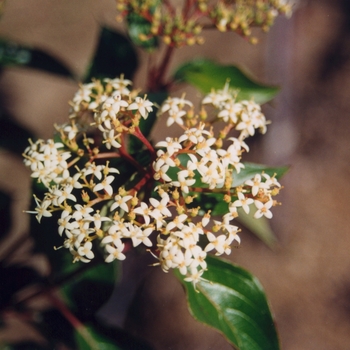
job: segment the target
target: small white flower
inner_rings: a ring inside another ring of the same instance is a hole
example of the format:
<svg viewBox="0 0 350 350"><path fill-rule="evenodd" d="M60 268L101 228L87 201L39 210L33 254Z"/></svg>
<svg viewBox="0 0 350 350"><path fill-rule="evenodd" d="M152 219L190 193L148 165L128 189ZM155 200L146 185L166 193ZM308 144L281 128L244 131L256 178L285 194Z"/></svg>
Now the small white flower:
<svg viewBox="0 0 350 350"><path fill-rule="evenodd" d="M196 180L191 178L187 178L189 177L189 171L187 170L183 170L179 172L178 173L178 181L172 181L171 183L173 186L180 187L183 192L185 193L189 193L189 187L195 184Z"/></svg>
<svg viewBox="0 0 350 350"><path fill-rule="evenodd" d="M76 210L73 212L72 217L77 221L87 217L90 217L90 213L94 211L94 209L90 207L86 206L83 206L79 204L76 204L74 207Z"/></svg>
<svg viewBox="0 0 350 350"><path fill-rule="evenodd" d="M188 282L192 282L192 283L195 289L197 283L202 279L201 277L203 274L205 270L204 269L198 270L196 269L198 268L191 267L189 272L186 278L183 279Z"/></svg>
<svg viewBox="0 0 350 350"><path fill-rule="evenodd" d="M105 258L105 262L109 263L110 262L114 261L116 259L121 260L125 260L126 257L123 253L124 248L124 244L120 242L118 245L112 244L114 245L108 244L104 247L109 255Z"/></svg>
<svg viewBox="0 0 350 350"><path fill-rule="evenodd" d="M96 229L100 229L102 224L102 222L109 221L113 221L110 218L101 216L99 212L98 212L93 215L94 216L89 216L84 219L85 221L89 222L93 222Z"/></svg>
<svg viewBox="0 0 350 350"><path fill-rule="evenodd" d="M94 258L94 254L91 249L92 249L92 242L88 241L84 243L84 245L79 247L77 251L78 253L81 257L85 257L91 260L92 259Z"/></svg>
<svg viewBox="0 0 350 350"><path fill-rule="evenodd" d="M153 110L152 105L153 107L153 103L145 98L143 99L140 97L136 97L135 100L136 101L128 106L128 110L138 110L138 111L143 118L146 119L148 116L149 112L150 112Z"/></svg>
<svg viewBox="0 0 350 350"><path fill-rule="evenodd" d="M169 198L165 197L160 200L159 202L158 200L154 198L150 198L149 200L152 205L154 209L152 212L151 216L155 215L154 214L154 212L158 211L163 215L169 217L173 216L167 207L168 201L169 203Z"/></svg>
<svg viewBox="0 0 350 350"><path fill-rule="evenodd" d="M251 192L253 196L256 196L258 193L260 189L268 189L269 187L266 183L262 182L261 181L261 176L260 174L256 174L252 180L249 180L245 181L245 184L249 186L251 186Z"/></svg>
<svg viewBox="0 0 350 350"><path fill-rule="evenodd" d="M105 78L103 81L110 85L122 95L129 95L130 91L127 87L127 86L132 85L132 82L130 80L126 79L122 76L120 78L108 79L110 78Z"/></svg>
<svg viewBox="0 0 350 350"><path fill-rule="evenodd" d="M184 225L183 223L187 218L188 216L185 214L181 214L177 216L174 219L168 223L166 227L166 231L170 231L176 227L181 230Z"/></svg>
<svg viewBox="0 0 350 350"><path fill-rule="evenodd" d="M97 165L94 163L87 163L82 171L83 176L87 177L85 176L92 174L100 180L101 180L102 176L102 172L104 168L104 166L102 165Z"/></svg>
<svg viewBox="0 0 350 350"><path fill-rule="evenodd" d="M216 237L213 233L209 232L208 231L207 236L209 243L205 248L205 252L208 252L214 249L217 251L216 255L222 255L225 251L225 249L226 235L220 235Z"/></svg>
<svg viewBox="0 0 350 350"><path fill-rule="evenodd" d="M48 209L51 204L51 201L49 200L40 201L35 195L34 198L37 206L36 207L34 211L26 211L26 213L35 214L36 214L36 218L39 223L40 223L42 217L51 217L52 215L51 211L52 210Z"/></svg>
<svg viewBox="0 0 350 350"><path fill-rule="evenodd" d="M120 134L115 135L115 131L113 129L105 132L103 132L104 143L106 144L107 149L111 149L111 147L118 148L122 147L121 146L121 145L117 140L118 137L119 139Z"/></svg>
<svg viewBox="0 0 350 350"><path fill-rule="evenodd" d="M172 110L169 110L169 116L166 124L168 127L175 123L179 125L183 125L184 123L183 119L182 118L185 114L186 116L186 111L180 110L176 111Z"/></svg>
<svg viewBox="0 0 350 350"><path fill-rule="evenodd" d="M149 225L150 221L150 216L151 211L146 203L142 202L141 202L139 206L133 209L133 213L135 213L139 215L142 215L144 219L146 225Z"/></svg>
<svg viewBox="0 0 350 350"><path fill-rule="evenodd" d="M100 183L94 186L93 191L95 192L103 190L110 196L112 196L113 192L113 189L111 185L110 185L113 181L115 177L111 175L110 175L106 177L105 176L104 180Z"/></svg>
<svg viewBox="0 0 350 350"><path fill-rule="evenodd" d="M246 214L248 214L250 210L249 205L253 203L255 201L251 198L245 197L245 196L242 192L238 192L238 200L234 201L233 204L234 206L238 207L242 207Z"/></svg>
<svg viewBox="0 0 350 350"><path fill-rule="evenodd" d="M265 203L263 203L257 200L254 201L254 203L257 209L258 209L254 215L255 218L262 218L260 217L264 216L269 219L271 219L273 215L271 211L269 210L273 205L273 201L272 199Z"/></svg>
<svg viewBox="0 0 350 350"><path fill-rule="evenodd" d="M112 211L119 207L126 212L129 212L129 208L127 204L128 201L133 198L131 195L122 196L118 195L117 194L114 198L115 202L112 205L110 209Z"/></svg>
<svg viewBox="0 0 350 350"><path fill-rule="evenodd" d="M183 148L182 147L180 143L177 140L170 137L167 137L165 141L161 141L156 144L156 147L162 147L166 148L166 150L169 156L171 156L176 152Z"/></svg>

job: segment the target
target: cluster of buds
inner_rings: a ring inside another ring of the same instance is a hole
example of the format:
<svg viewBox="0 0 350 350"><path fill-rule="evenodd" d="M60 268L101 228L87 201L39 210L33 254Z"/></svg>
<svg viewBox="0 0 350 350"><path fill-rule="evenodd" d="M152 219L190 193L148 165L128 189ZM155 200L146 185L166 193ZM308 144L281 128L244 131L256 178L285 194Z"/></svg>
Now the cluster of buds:
<svg viewBox="0 0 350 350"><path fill-rule="evenodd" d="M126 0L116 0L120 19L133 15L139 16L149 23L149 27L144 33L140 33L140 40L146 41L156 37L161 37L166 44L175 47L198 44L202 44L204 40L201 34L203 28L217 27L221 31L234 31L245 37L251 37L251 27L259 27L266 31L271 27L276 17L280 14L291 15L292 6L288 0L241 0L229 1L221 0L217 1L199 0L194 1L184 0L182 6L177 3L163 2L156 0L141 1L137 0L132 1ZM256 38L251 38L251 42L256 42Z"/></svg>
<svg viewBox="0 0 350 350"><path fill-rule="evenodd" d="M206 254L212 250L216 255L230 254L232 243L240 244L239 227L233 224L240 207L248 214L252 206L256 207L254 217L272 217L271 208L277 203L272 197L278 193L280 185L275 177L264 173L258 174L237 186L233 186L234 177L245 167L240 158L249 149L244 140L258 129L264 134L267 123L259 105L252 101L237 101L235 91L230 90L228 83L222 90L212 92L204 97L200 111L197 115L192 103L183 96L166 99L158 111L158 116L167 117L167 125L177 124L184 132L177 138L167 138L153 147L144 136L140 128L140 119L146 119L156 106L146 97L138 97L138 91L130 89L131 81L122 78L97 81L82 86L73 98L69 122L62 125L56 125L59 139L31 141L24 153L24 162L32 171L32 177L43 184L48 189L43 198L35 197L36 207L32 212L40 222L43 217L57 216L59 233L63 238L63 247L68 249L73 256L73 261L90 262L99 250L104 256L106 262L125 259L127 249L143 244L148 248L163 270L178 269L188 282L197 283L206 268ZM210 210L204 211L197 199L203 200L207 194L222 195L227 209L222 216L212 216ZM144 145L137 152L131 151L130 144L135 137ZM213 127L213 122L223 126L216 134ZM209 118L208 108L214 113L214 118ZM228 134L235 131L237 137Z"/></svg>

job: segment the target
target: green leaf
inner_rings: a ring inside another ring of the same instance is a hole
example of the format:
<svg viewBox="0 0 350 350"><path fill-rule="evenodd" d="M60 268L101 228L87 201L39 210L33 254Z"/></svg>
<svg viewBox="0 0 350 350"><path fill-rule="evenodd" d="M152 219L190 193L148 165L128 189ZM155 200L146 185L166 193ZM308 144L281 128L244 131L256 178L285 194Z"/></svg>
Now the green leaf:
<svg viewBox="0 0 350 350"><path fill-rule="evenodd" d="M272 250L277 241L275 234L272 230L268 219L264 216L258 219L254 219L254 215L257 210L255 206L251 204L249 214L247 214L240 208L238 208L238 212L239 216L235 219L255 235L262 241Z"/></svg>
<svg viewBox="0 0 350 350"><path fill-rule="evenodd" d="M222 89L224 86L227 80L229 80L230 88L239 90L237 98L239 100L247 100L254 99L256 102L261 104L273 99L279 90L278 88L264 85L256 82L241 71L238 67L231 65L221 65L207 59L197 59L180 66L174 75L175 80L186 82L194 86L204 93L208 93L213 89Z"/></svg>
<svg viewBox="0 0 350 350"><path fill-rule="evenodd" d="M89 82L93 78L114 78L123 74L128 78L131 78L137 67L137 56L135 51L129 40L126 37L111 29L104 27L101 30L95 54L85 75L84 81Z"/></svg>
<svg viewBox="0 0 350 350"><path fill-rule="evenodd" d="M196 197L191 204L190 207L200 207L199 215L203 215L209 211L211 211L211 215L216 216L225 214L229 211L228 207L228 203L224 201L224 194L220 193L212 193L194 192L189 193L191 196L196 195Z"/></svg>
<svg viewBox="0 0 350 350"><path fill-rule="evenodd" d="M121 348L114 344L112 340L107 337L108 336L103 335L94 329L94 328L90 326L88 327L81 327L75 334L75 338L78 346L76 347L80 350L122 350Z"/></svg>
<svg viewBox="0 0 350 350"><path fill-rule="evenodd" d="M277 175L276 176L277 179L281 178L288 170L289 168L288 166L276 167L269 167L265 165L259 164L254 163L244 162L245 169L244 167L238 174L235 170L233 173L233 180L232 187L236 187L242 184L246 181L253 178L256 174L260 174L263 172L271 176Z"/></svg>
<svg viewBox="0 0 350 350"><path fill-rule="evenodd" d="M24 67L36 69L70 78L75 79L74 73L63 63L58 59L47 53L41 50L33 48L29 46L23 45L4 39L0 39L0 67Z"/></svg>
<svg viewBox="0 0 350 350"><path fill-rule="evenodd" d="M202 209L198 213L203 216L208 210L211 210L211 215L225 215L228 211L228 205L224 200L224 193L206 192L190 192L190 196L196 195L196 197L191 204L190 207L199 207ZM265 165L245 162L245 167L238 174L235 170L233 173L233 181L232 188L242 184L246 181L253 178L257 174L264 172L271 176L276 175L277 180L289 170L288 166L278 167L269 167ZM177 173L181 170L177 167L170 167L167 174L173 181L177 181ZM202 183L200 179L201 177L199 173L196 170L194 178L196 181L193 187L205 188L209 186ZM182 165L185 167L189 158L187 154L180 154L178 157ZM251 229L256 226L252 225L246 228ZM261 227L262 232L266 232L265 228ZM259 233L256 234L260 237Z"/></svg>
<svg viewBox="0 0 350 350"><path fill-rule="evenodd" d="M158 38L154 36L151 32L151 23L141 16L135 13L130 13L127 17L127 22L129 35L134 44L143 48L149 51L151 51L158 47Z"/></svg>
<svg viewBox="0 0 350 350"><path fill-rule="evenodd" d="M77 314L81 320L87 322L92 320L99 309L109 298L113 290L116 277L115 264L111 264L101 263L86 270L75 278L74 280L66 282L64 286L61 289L67 301L67 304L74 309L75 314Z"/></svg>
<svg viewBox="0 0 350 350"><path fill-rule="evenodd" d="M207 258L208 269L203 276L204 280L201 280L196 286L196 290L191 283L184 283L187 293L187 297L190 311L197 320L215 328L224 335L231 344L241 350L279 350L279 343L274 323L264 291L260 283L255 277L245 270L231 263L209 255ZM177 274L180 279L183 278Z"/></svg>

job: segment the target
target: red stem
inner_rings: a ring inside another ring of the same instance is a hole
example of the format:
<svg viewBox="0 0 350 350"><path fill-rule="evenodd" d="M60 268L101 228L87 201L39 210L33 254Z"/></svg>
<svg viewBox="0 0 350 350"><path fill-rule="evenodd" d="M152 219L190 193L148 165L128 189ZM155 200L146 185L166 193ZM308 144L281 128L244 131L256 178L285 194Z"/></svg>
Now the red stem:
<svg viewBox="0 0 350 350"><path fill-rule="evenodd" d="M122 137L121 148L119 148L120 155L126 160L133 165L142 173L147 174L145 169L132 157L130 155L127 151L125 145L126 144L125 139L125 134L123 134Z"/></svg>
<svg viewBox="0 0 350 350"><path fill-rule="evenodd" d="M150 70L149 76L148 79L148 91L153 92L159 91L162 90L167 90L169 86L169 83L164 82L165 75L169 66L171 57L172 57L174 50L174 46L167 46L161 65Z"/></svg>
<svg viewBox="0 0 350 350"><path fill-rule="evenodd" d="M155 149L153 147L147 139L143 134L140 129L139 127L135 127L135 130L133 134L136 137L145 145L150 152L153 160L155 159L156 155Z"/></svg>

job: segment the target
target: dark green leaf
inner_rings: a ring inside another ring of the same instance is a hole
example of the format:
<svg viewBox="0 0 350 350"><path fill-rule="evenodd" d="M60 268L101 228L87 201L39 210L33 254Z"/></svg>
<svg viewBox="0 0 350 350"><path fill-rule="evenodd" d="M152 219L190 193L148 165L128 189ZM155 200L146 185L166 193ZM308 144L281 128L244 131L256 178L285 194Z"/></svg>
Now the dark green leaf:
<svg viewBox="0 0 350 350"><path fill-rule="evenodd" d="M114 78L123 74L127 78L131 78L137 67L137 58L136 53L130 42L126 37L111 29L103 27L101 31L96 51L89 68L83 81L88 82L93 78Z"/></svg>
<svg viewBox="0 0 350 350"><path fill-rule="evenodd" d="M253 178L257 174L265 173L271 176L277 175L276 176L277 179L281 178L288 170L288 166L276 167L269 167L265 165L259 164L254 163L244 162L245 169L244 167L238 174L235 170L233 173L233 180L232 187L236 187L242 184L246 181Z"/></svg>
<svg viewBox="0 0 350 350"><path fill-rule="evenodd" d="M79 329L79 331L77 331L75 336L78 347L76 347L80 350L121 350L121 348L114 344L112 340L107 337L96 331L93 327L89 326L89 327Z"/></svg>
<svg viewBox="0 0 350 350"><path fill-rule="evenodd" d="M134 44L150 51L158 47L158 38L151 34L151 23L139 15L135 13L130 13L127 17L127 22L129 35Z"/></svg>
<svg viewBox="0 0 350 350"><path fill-rule="evenodd" d="M203 276L204 280L200 281L196 286L197 292L191 283L184 283L187 293L188 302L191 312L196 319L206 324L215 328L220 332L236 347L241 350L279 350L279 343L274 323L264 291L259 281L252 275L242 268L228 262L212 256L207 256L208 269Z"/></svg>
<svg viewBox="0 0 350 350"><path fill-rule="evenodd" d="M59 75L75 79L73 72L63 63L57 58L41 50L32 48L31 46L21 45L12 41L0 39L0 66L5 67L16 66L37 69L50 73Z"/></svg>
<svg viewBox="0 0 350 350"><path fill-rule="evenodd" d="M256 82L241 71L238 67L231 65L220 65L212 61L205 59L197 59L181 66L174 75L175 80L186 82L194 86L204 93L208 93L213 89L222 89L227 81L229 81L230 88L239 90L237 98L239 100L248 100L253 99L258 103L264 103L275 97L279 89L276 87L267 86Z"/></svg>
<svg viewBox="0 0 350 350"><path fill-rule="evenodd" d="M68 281L61 289L65 296L69 305L73 308L73 312L77 315L82 322L90 322L94 318L96 313L109 298L113 290L116 277L115 266L111 264L102 263L96 266L91 265L91 269L88 269L71 281Z"/></svg>
<svg viewBox="0 0 350 350"><path fill-rule="evenodd" d="M224 200L224 194L220 193L211 193L195 192L191 192L190 195L197 195L189 207L200 207L199 215L203 215L209 211L211 211L211 215L215 216L222 215L226 214L229 210L228 209L228 204Z"/></svg>
<svg viewBox="0 0 350 350"><path fill-rule="evenodd" d="M114 346L118 346L118 349L131 350L152 350L153 348L143 340L134 335L133 335L122 329L117 327L109 326L100 321L95 319L94 322L88 325L89 329L93 329L93 333L98 335L98 337L104 337L102 338L105 342L114 344Z"/></svg>

